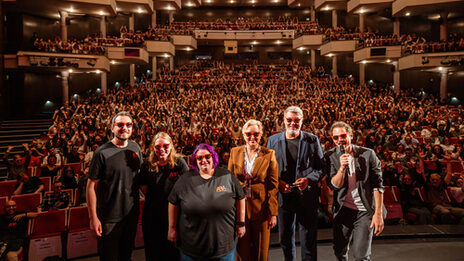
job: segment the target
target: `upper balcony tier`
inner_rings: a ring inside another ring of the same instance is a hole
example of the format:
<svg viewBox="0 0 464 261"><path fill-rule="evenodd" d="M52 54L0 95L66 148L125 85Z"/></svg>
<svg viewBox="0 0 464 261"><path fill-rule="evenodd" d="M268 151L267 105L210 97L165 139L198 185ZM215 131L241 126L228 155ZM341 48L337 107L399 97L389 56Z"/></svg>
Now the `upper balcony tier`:
<svg viewBox="0 0 464 261"><path fill-rule="evenodd" d="M349 0L347 4L347 12L350 13L371 13L379 11L388 8L390 8L394 0Z"/></svg>
<svg viewBox="0 0 464 261"><path fill-rule="evenodd" d="M462 15L464 12L464 0L395 0L392 5L392 15L395 16L423 15L430 14L439 14L442 12L454 13L458 12Z"/></svg>
<svg viewBox="0 0 464 261"><path fill-rule="evenodd" d="M356 40L337 40L335 41L330 41L325 43L321 45L320 49L321 55L329 55L351 53L355 51L356 47Z"/></svg>
<svg viewBox="0 0 464 261"><path fill-rule="evenodd" d="M317 11L321 11L338 10L345 10L347 7L347 1L345 0L315 0L315 7Z"/></svg>
<svg viewBox="0 0 464 261"><path fill-rule="evenodd" d="M279 40L294 39L295 34L295 30L195 30L194 33L196 39L226 40Z"/></svg>
<svg viewBox="0 0 464 261"><path fill-rule="evenodd" d="M401 57L402 48L400 44L399 46L394 46L372 47L367 47L359 49L354 52L353 58L354 62L362 62L360 61L372 62L390 60L396 60Z"/></svg>
<svg viewBox="0 0 464 261"><path fill-rule="evenodd" d="M460 66L464 65L464 51L458 51L454 52L430 53L413 54L401 57L398 62L399 66L399 70L420 69L427 69L435 67L447 67Z"/></svg>

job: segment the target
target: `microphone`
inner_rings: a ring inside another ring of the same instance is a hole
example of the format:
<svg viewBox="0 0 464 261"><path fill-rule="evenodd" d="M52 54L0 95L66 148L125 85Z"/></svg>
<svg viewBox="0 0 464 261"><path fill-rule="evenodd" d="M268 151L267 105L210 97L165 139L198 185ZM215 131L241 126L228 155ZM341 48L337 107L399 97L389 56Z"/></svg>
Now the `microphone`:
<svg viewBox="0 0 464 261"><path fill-rule="evenodd" d="M345 148L346 147L342 144L341 146L340 144L340 151L342 154L342 155L346 153ZM349 169L349 166L345 166L345 174L349 176L351 176L351 173Z"/></svg>

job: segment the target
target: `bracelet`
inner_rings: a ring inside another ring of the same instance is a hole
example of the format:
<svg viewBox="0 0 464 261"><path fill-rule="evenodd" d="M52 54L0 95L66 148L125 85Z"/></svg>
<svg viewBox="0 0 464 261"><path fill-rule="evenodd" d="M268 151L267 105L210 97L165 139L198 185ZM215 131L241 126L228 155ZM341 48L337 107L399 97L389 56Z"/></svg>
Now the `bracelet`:
<svg viewBox="0 0 464 261"><path fill-rule="evenodd" d="M236 226L241 227L245 226L245 222L243 221L237 221L236 224Z"/></svg>

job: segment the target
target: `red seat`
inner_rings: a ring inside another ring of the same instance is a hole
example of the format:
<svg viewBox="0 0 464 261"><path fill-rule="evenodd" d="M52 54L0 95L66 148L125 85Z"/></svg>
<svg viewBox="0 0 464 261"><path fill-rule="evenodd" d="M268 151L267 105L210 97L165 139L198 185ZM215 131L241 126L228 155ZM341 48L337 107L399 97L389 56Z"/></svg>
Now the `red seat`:
<svg viewBox="0 0 464 261"><path fill-rule="evenodd" d="M91 255L97 254L98 250L97 245L97 237L95 233L90 230L89 226L90 222L87 207L75 207L69 209L68 233L67 248L67 257L68 259Z"/></svg>
<svg viewBox="0 0 464 261"><path fill-rule="evenodd" d="M49 192L51 187L51 181L50 177L40 177L40 179L42 182L44 186L44 192Z"/></svg>
<svg viewBox="0 0 464 261"><path fill-rule="evenodd" d="M40 204L42 200L42 196L41 193L35 193L31 194L17 195L13 195L11 199L15 201L17 205L17 207L16 211L19 212L36 212L37 208Z"/></svg>
<svg viewBox="0 0 464 261"><path fill-rule="evenodd" d="M464 168L462 164L462 161L458 160L454 161L451 161L451 168L453 173L460 173L464 172Z"/></svg>
<svg viewBox="0 0 464 261"><path fill-rule="evenodd" d="M134 244L135 248L139 248L144 246L143 232L142 229L142 222L143 208L145 201L143 198L141 201L140 199L140 213L139 215L137 229L136 236Z"/></svg>
<svg viewBox="0 0 464 261"><path fill-rule="evenodd" d="M62 244L61 233L65 231L66 227L66 210L59 210L55 211L41 212L32 222L30 237L31 238L29 246L29 261L41 261L47 257L54 256L62 257Z"/></svg>
<svg viewBox="0 0 464 261"><path fill-rule="evenodd" d="M399 202L396 197L392 192L391 188L389 186L385 186L384 189L384 196L383 198L384 204L387 210L387 214L386 219L399 219L403 218L403 213L401 204Z"/></svg>
<svg viewBox="0 0 464 261"><path fill-rule="evenodd" d="M0 196L9 196L13 195L17 181L15 180L11 180L7 181L4 181L0 182Z"/></svg>
<svg viewBox="0 0 464 261"><path fill-rule="evenodd" d="M1 196L0 199L0 215L3 215L5 212L5 206L8 199L8 197L6 196Z"/></svg>
<svg viewBox="0 0 464 261"><path fill-rule="evenodd" d="M82 163L67 163L69 164L65 164L63 169L66 169L66 167L70 166L72 167L75 174L78 176L82 169Z"/></svg>

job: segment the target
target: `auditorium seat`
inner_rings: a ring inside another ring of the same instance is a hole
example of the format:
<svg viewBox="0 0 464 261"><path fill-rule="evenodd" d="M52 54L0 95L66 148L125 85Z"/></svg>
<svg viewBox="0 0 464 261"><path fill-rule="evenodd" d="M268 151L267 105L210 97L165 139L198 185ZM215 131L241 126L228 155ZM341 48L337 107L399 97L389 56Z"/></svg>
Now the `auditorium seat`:
<svg viewBox="0 0 464 261"><path fill-rule="evenodd" d="M13 195L17 181L15 180L11 180L7 181L4 181L0 182L0 196L9 196Z"/></svg>
<svg viewBox="0 0 464 261"><path fill-rule="evenodd" d="M28 250L29 261L41 261L47 257L54 256L62 257L62 234L66 228L66 210L57 210L55 211L41 212L32 222L30 237L29 252Z"/></svg>
<svg viewBox="0 0 464 261"><path fill-rule="evenodd" d="M82 169L82 163L69 163L65 164L63 169L65 169L69 166L71 166L72 167L75 174L78 175L79 175Z"/></svg>
<svg viewBox="0 0 464 261"><path fill-rule="evenodd" d="M34 194L15 195L10 198L15 201L17 205L17 207L16 211L19 212L36 212L37 208L40 204L42 200L42 194L40 193L32 193Z"/></svg>
<svg viewBox="0 0 464 261"><path fill-rule="evenodd" d="M8 199L8 197L6 196L0 196L0 215L3 215L5 212L5 206Z"/></svg>
<svg viewBox="0 0 464 261"><path fill-rule="evenodd" d="M403 218L403 214L402 207L395 195L393 194L391 189L388 185L384 187L383 201L385 206L387 210L387 213L386 220L395 219L401 219Z"/></svg>
<svg viewBox="0 0 464 261"><path fill-rule="evenodd" d="M44 192L46 192L50 191L51 185L51 181L50 177L40 177L40 179L42 182L44 186Z"/></svg>
<svg viewBox="0 0 464 261"><path fill-rule="evenodd" d="M94 231L91 231L89 226L90 222L87 207L75 207L69 209L68 227L67 238L67 259L68 259L86 256L98 254L97 237Z"/></svg>

